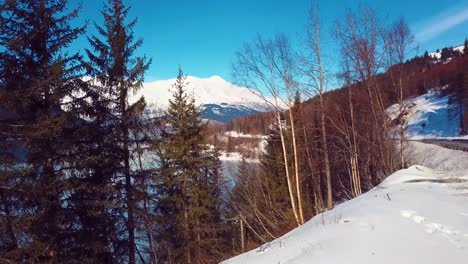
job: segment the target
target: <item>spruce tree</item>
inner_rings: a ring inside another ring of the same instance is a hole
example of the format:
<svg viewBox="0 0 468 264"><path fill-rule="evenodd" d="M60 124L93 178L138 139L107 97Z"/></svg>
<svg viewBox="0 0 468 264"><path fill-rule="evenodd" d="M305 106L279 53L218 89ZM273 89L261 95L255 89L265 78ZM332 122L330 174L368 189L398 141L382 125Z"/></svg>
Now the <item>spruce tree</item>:
<svg viewBox="0 0 468 264"><path fill-rule="evenodd" d="M266 184L269 196L270 196L273 204L273 208L277 209L278 212L284 213L277 217L283 218L286 227L294 221L290 205L286 180L284 177L285 174L282 153L281 141L278 127L274 127L270 129L267 139L267 143L265 151L260 159L261 163L261 173L262 181Z"/></svg>
<svg viewBox="0 0 468 264"><path fill-rule="evenodd" d="M314 170L313 165L312 157L310 149L310 143L312 140L309 135L307 129L307 123L304 116L304 112L300 93L298 90L295 95L295 98L293 106L293 111L295 118L295 125L297 128L297 136L298 142L305 142L299 148L298 153L299 157L299 170L301 175L303 175L303 179L301 183L304 187L300 190L304 198L305 196L304 202L305 206L304 210L307 221L308 215L314 215L311 211L313 207L313 201L309 200L310 195L309 194L314 192L317 187L314 181L316 181L312 175L314 175L313 170Z"/></svg>
<svg viewBox="0 0 468 264"><path fill-rule="evenodd" d="M234 179L235 184L229 193L229 214L231 219L235 219L239 226L241 226L241 221L245 221L247 217L244 211L246 206L249 209L250 205L247 200L245 193L253 187L252 179L255 175L252 166L243 156L237 168L237 172ZM239 227L233 226L231 228L231 233L230 237L237 240L237 243L233 247L234 251L238 254L244 253L246 238L250 235L243 230L243 225L240 232L238 231Z"/></svg>
<svg viewBox="0 0 468 264"><path fill-rule="evenodd" d="M129 104L128 99L129 95L141 87L144 79L144 75L150 63L145 57L135 57L135 52L142 44L142 39L135 40L133 29L136 23L135 19L126 24L129 8L125 7L122 0L109 0L102 10L104 18L104 26L95 25L100 36L93 36L88 39L93 50L86 51L90 61L87 68L101 91L100 93L104 92L114 105L113 114L116 118L111 122L117 137L116 143L120 147L118 160L121 164L121 170L118 176L122 176L122 181L117 180L121 190L126 219L126 232L128 263L136 263L135 255L136 251L135 231L136 227L135 214L137 203L134 196L135 190L134 184L136 175L130 166L131 160L131 151L135 146L131 139L132 133L136 128L134 120L139 118L145 105L143 98L133 105Z"/></svg>
<svg viewBox="0 0 468 264"><path fill-rule="evenodd" d="M80 263L122 263L126 255L126 241L120 234L126 230L120 224L122 220L122 213L120 209L121 201L115 180L122 170L122 165L119 161L120 155L119 136L114 127L111 102L107 99L105 94L99 93L100 89L89 83L83 89L86 93L86 100L82 100L75 105L81 118L85 118L86 122L80 122L78 127L74 134L79 139L73 151L74 155L73 165L75 173L69 187L73 190L68 201L69 207L73 208L74 214L79 220L77 224L81 227L71 234L74 238L75 244L70 250L70 257Z"/></svg>
<svg viewBox="0 0 468 264"><path fill-rule="evenodd" d="M459 96L461 97L461 108L462 113L461 120L461 134L464 135L468 135L468 67L465 67L465 69L462 75L463 77L462 87L461 92Z"/></svg>
<svg viewBox="0 0 468 264"><path fill-rule="evenodd" d="M230 218L241 218L243 223L247 228L245 233L246 239L255 244L260 245L276 237L283 235L286 230L289 230L295 226L295 218L291 209L287 184L284 175L284 167L282 146L279 129L276 127L271 128L267 138L267 145L260 158L260 165L249 163L244 159L240 162L235 181L235 185L229 194L230 210ZM240 226L238 225L235 231L239 232ZM241 235L239 235L240 245L242 240Z"/></svg>
<svg viewBox="0 0 468 264"><path fill-rule="evenodd" d="M468 55L468 38L466 38L464 42L464 50L463 51L464 55Z"/></svg>
<svg viewBox="0 0 468 264"><path fill-rule="evenodd" d="M80 58L78 54L69 54L64 51L85 29L70 27L70 21L77 16L78 10L67 12L67 1L47 0L18 0L14 1L3 1L0 5L0 106L5 114L0 126L4 148L0 149L2 167L0 171L2 186L0 190L1 205L0 228L2 234L0 246L0 259L16 263L62 263L68 260L67 250L74 242L69 235L74 226L70 211L67 205L69 176L71 172L69 165L72 159L71 149L74 141L68 136L73 133L76 117L65 100L75 92L79 82Z"/></svg>
<svg viewBox="0 0 468 264"><path fill-rule="evenodd" d="M429 54L427 50L424 52L423 58L428 59L429 59Z"/></svg>
<svg viewBox="0 0 468 264"><path fill-rule="evenodd" d="M164 129L161 136L160 150L161 167L159 173L155 177L157 200L157 214L159 219L157 236L161 249L159 256L163 262L188 263L202 263L213 262L220 259L219 251L220 239L219 235L222 227L222 211L220 165L216 151L210 150L206 142L206 133L207 123L202 122L200 115L200 110L195 104L194 99L189 97L185 91L186 81L180 69L176 82L173 86L175 90L164 118Z"/></svg>

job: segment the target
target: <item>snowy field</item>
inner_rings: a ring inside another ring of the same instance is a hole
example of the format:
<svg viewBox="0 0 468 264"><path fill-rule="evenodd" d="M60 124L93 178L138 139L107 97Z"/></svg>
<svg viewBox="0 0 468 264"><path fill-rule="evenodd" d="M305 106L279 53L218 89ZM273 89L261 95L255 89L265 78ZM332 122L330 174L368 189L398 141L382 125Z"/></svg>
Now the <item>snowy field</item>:
<svg viewBox="0 0 468 264"><path fill-rule="evenodd" d="M331 210L315 217L304 225L273 241L249 252L224 262L224 264L269 263L331 263L388 264L419 263L468 263L468 182L468 153L446 149L436 146L411 141L406 150L407 159L416 164L407 169L398 171L390 176L380 185L359 197L343 203Z"/></svg>

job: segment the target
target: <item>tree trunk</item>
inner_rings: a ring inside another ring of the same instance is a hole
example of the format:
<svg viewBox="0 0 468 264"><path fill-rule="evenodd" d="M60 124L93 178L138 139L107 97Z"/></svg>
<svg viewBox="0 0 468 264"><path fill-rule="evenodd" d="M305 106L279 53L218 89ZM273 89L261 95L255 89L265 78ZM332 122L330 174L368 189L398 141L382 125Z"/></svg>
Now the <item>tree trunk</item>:
<svg viewBox="0 0 468 264"><path fill-rule="evenodd" d="M239 216L240 224L240 229L241 245L241 253L244 253L245 251L245 240L244 229L243 220L241 216Z"/></svg>
<svg viewBox="0 0 468 264"><path fill-rule="evenodd" d="M127 194L128 221L127 226L129 234L129 264L135 264L135 244L134 227L135 229L134 222L134 208L133 195L131 179L129 160L128 137L128 129L124 127L124 146L123 144L124 152L124 164L125 182L125 186Z"/></svg>
<svg viewBox="0 0 468 264"><path fill-rule="evenodd" d="M323 210L323 198L322 193L321 186L320 173L318 178L314 179L313 183L314 185L314 202L316 211L316 215L322 212ZM313 172L312 156L310 153L309 147L308 136L305 125L303 125L304 142L306 151L308 165L311 173Z"/></svg>
<svg viewBox="0 0 468 264"><path fill-rule="evenodd" d="M278 98L275 95L275 103L277 108L276 113L278 126L280 134L280 136L282 147L284 163L285 170L287 181L289 193L290 198L294 216L296 221L297 225L300 226L300 221L296 206L295 198L294 198L291 180L289 172L289 168L287 154L287 150L285 142L281 120L281 116L279 110Z"/></svg>
<svg viewBox="0 0 468 264"><path fill-rule="evenodd" d="M185 248L186 261L189 264L192 262L191 257L190 247L188 245L190 241L190 226L189 211L187 197L188 197L187 192L187 177L188 176L184 175L182 190L183 188L183 197L184 201L183 201L184 221L184 237L186 245Z"/></svg>
<svg viewBox="0 0 468 264"><path fill-rule="evenodd" d="M313 22L313 26L315 35L315 45L314 47L317 60L317 64L319 77L319 84L318 91L320 103L321 121L321 138L323 150L323 155L325 166L326 181L327 191L327 209L330 210L333 208L333 199L331 179L330 163L329 158L329 154L327 140L327 135L325 119L326 120L324 105L324 99L323 95L324 91L324 77L323 72L321 52L320 39L320 31L319 22L317 16L313 14L312 18Z"/></svg>
<svg viewBox="0 0 468 264"><path fill-rule="evenodd" d="M290 88L288 84L287 83L288 102L290 122L291 127L292 141L293 149L294 167L296 186L296 190L298 205L300 222L301 226L305 222L304 218L302 202L302 197L300 187L300 183L301 183L300 179L299 170L298 153L297 148L296 135L294 121L294 116L292 112L292 108L291 97Z"/></svg>
<svg viewBox="0 0 468 264"><path fill-rule="evenodd" d="M148 208L148 197L146 194L143 200L143 207L145 215L143 216L144 218L144 223L147 235L149 251L150 251L150 263L156 263L156 256L157 256L154 245L154 239L150 224L148 220L148 215L150 214ZM143 171L143 167L142 163L140 147L137 141L136 145L137 149L138 157L139 168L141 172ZM146 184L142 187L145 191L147 190L146 179L142 181Z"/></svg>
<svg viewBox="0 0 468 264"><path fill-rule="evenodd" d="M199 259L201 255L201 226L199 217L197 217L196 222L197 241L197 245L196 258L198 258Z"/></svg>
<svg viewBox="0 0 468 264"><path fill-rule="evenodd" d="M187 245L188 244L190 240L189 235L189 222L188 213L188 209L186 204L184 204L184 227L185 229L184 234ZM190 247L186 246L185 251L187 263L191 264L191 258Z"/></svg>
<svg viewBox="0 0 468 264"><path fill-rule="evenodd" d="M351 86L348 90L349 92L349 105L350 109L351 129L351 135L352 141L350 157L351 165L352 178L354 182L353 183L355 189L354 192L356 196L360 195L362 193L361 188L361 183L359 171L359 167L357 147L356 132L355 127L354 112L354 108L352 100L352 90Z"/></svg>
<svg viewBox="0 0 468 264"><path fill-rule="evenodd" d="M135 240L134 231L135 227L134 220L134 212L133 191L131 179L130 165L129 142L129 126L127 108L127 91L123 81L119 81L120 97L120 105L122 117L121 123L122 129L123 157L124 165L125 187L126 194L127 214L128 214L127 225L129 238L128 244L129 264L136 264L135 253Z"/></svg>
<svg viewBox="0 0 468 264"><path fill-rule="evenodd" d="M331 182L331 178L330 165L328 148L327 141L327 136L325 120L325 116L323 102L323 96L320 96L321 114L321 129L322 131L321 136L324 153L325 170L326 174L327 194L327 209L330 210L333 208L332 189Z"/></svg>
<svg viewBox="0 0 468 264"><path fill-rule="evenodd" d="M403 151L404 139L405 135L404 118L404 109L403 86L402 73L403 75L402 65L400 65L399 89L399 104L401 120L400 121L400 169L403 169L405 165L404 155Z"/></svg>

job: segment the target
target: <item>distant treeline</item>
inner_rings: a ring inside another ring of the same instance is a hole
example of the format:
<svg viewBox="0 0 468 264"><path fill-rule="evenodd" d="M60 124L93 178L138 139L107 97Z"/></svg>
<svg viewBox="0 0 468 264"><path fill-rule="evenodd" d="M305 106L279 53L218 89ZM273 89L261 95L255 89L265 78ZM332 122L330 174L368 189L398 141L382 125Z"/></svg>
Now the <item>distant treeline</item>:
<svg viewBox="0 0 468 264"><path fill-rule="evenodd" d="M461 100L454 97L461 98L466 95L463 90L467 86L466 81L466 70L468 63L468 57L451 47L442 48L440 60L430 56L427 51L421 56L417 56L406 61L403 65L408 74L407 84L405 87L404 99L414 96L425 94L431 89L439 89L443 88L443 94L452 94L457 103ZM226 124L225 129L228 131L234 131L246 134L265 134L272 123L274 118L273 113L262 113L244 117L236 118ZM378 75L384 86L383 92L385 96L385 106L389 106L398 102L397 99L397 94L392 87L390 73L388 72ZM350 87L345 86L325 93L324 95L327 101L334 102L334 97L345 96ZM303 102L304 107L310 104L313 105L316 98L310 98ZM467 130L468 123L464 123L463 129ZM309 107L309 111L313 111L313 107ZM464 46L468 46L466 40Z"/></svg>

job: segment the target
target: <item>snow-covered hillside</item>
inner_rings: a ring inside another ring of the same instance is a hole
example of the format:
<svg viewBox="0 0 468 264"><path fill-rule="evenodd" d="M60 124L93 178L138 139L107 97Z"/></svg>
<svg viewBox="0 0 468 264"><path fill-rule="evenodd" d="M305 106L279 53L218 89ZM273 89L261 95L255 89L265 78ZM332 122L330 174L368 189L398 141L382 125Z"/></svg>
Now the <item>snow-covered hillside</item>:
<svg viewBox="0 0 468 264"><path fill-rule="evenodd" d="M426 152L430 149L445 156L445 160L438 157L418 155L411 157L413 162L422 162L428 166L451 169L447 171L436 170L418 165L398 171L390 176L381 184L363 195L338 205L332 210L318 215L302 226L275 240L249 252L224 262L224 264L275 263L287 264L308 263L334 264L339 263L381 264L448 263L466 263L468 255L468 153L449 150L440 151L440 147L419 143L411 144L410 149L419 153ZM456 169L451 162L453 156L457 156Z"/></svg>
<svg viewBox="0 0 468 264"><path fill-rule="evenodd" d="M406 129L406 136L412 139L436 138L445 137L458 137L460 134L460 116L456 114L458 105L449 105L449 96L440 96L439 92L432 90L426 94L405 100L406 115L404 117ZM399 116L399 104L391 105L387 110L387 114L392 121Z"/></svg>
<svg viewBox="0 0 468 264"><path fill-rule="evenodd" d="M429 53L429 56L433 58L438 59L440 60L442 56L442 51L440 50L438 51L434 51L436 52ZM464 52L464 45L462 45L460 46L454 47L453 50L461 53L462 55Z"/></svg>
<svg viewBox="0 0 468 264"><path fill-rule="evenodd" d="M205 118L221 122L226 122L234 118L253 114L270 110L264 100L245 87L240 87L230 83L218 76L214 76L210 78L200 78L188 76L186 80L187 84L186 91L195 98L196 103L202 106L203 110L202 115ZM165 109L168 105L169 99L172 98L173 90L173 85L176 79L171 79L147 83L143 87L134 98L138 98L143 95L151 108L160 108Z"/></svg>

